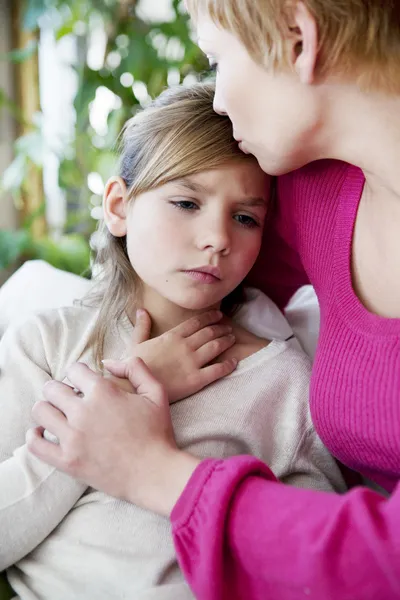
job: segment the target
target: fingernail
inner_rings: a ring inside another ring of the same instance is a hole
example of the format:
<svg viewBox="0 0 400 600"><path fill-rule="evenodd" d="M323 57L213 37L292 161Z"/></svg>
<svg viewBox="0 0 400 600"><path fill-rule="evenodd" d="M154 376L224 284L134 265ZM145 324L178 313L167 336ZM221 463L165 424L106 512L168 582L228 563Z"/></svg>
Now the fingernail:
<svg viewBox="0 0 400 600"><path fill-rule="evenodd" d="M116 363L119 362L114 359L105 359L101 361L104 366L111 365Z"/></svg>
<svg viewBox="0 0 400 600"><path fill-rule="evenodd" d="M216 313L215 312L217 318L222 318L223 314L220 310L217 310Z"/></svg>
<svg viewBox="0 0 400 600"><path fill-rule="evenodd" d="M235 340L235 335L231 334L230 334L227 336L229 340Z"/></svg>
<svg viewBox="0 0 400 600"><path fill-rule="evenodd" d="M139 318L144 315L144 312L146 312L142 309L137 309L136 313L136 317Z"/></svg>
<svg viewBox="0 0 400 600"><path fill-rule="evenodd" d="M239 361L235 358L233 358L232 357L231 362L234 366L237 366L238 362Z"/></svg>

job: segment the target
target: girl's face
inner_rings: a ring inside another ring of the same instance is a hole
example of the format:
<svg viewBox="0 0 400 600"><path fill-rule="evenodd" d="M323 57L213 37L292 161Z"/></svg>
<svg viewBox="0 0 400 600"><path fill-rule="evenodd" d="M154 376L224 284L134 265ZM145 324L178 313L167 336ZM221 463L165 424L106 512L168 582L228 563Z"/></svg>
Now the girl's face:
<svg viewBox="0 0 400 600"><path fill-rule="evenodd" d="M200 14L197 25L198 45L208 57L211 65L216 67L216 90L214 107L217 112L227 114L232 121L234 137L241 142L241 149L254 155L265 172L275 176L290 171L318 158L321 101L316 86L307 85L295 73L271 73L254 61L239 40L229 32L217 26L205 14ZM303 74L307 68L303 60L299 67Z"/></svg>
<svg viewBox="0 0 400 600"><path fill-rule="evenodd" d="M128 255L133 268L143 283L144 297L156 294L183 308L194 310L200 310L217 305L245 278L257 258L260 248L264 221L267 209L268 182L266 176L254 161L231 163L222 168L206 171L171 182L136 197L128 206L126 217Z"/></svg>

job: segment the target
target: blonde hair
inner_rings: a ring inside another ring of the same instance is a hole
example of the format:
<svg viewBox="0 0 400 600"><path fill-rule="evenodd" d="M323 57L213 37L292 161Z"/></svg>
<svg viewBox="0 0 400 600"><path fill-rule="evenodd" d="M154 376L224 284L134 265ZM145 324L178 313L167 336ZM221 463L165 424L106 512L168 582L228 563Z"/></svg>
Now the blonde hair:
<svg viewBox="0 0 400 600"><path fill-rule="evenodd" d="M396 94L400 93L400 8L398 0L302 0L315 19L317 25L319 40L319 49L316 74L321 77L331 74L354 78L364 90L376 90ZM199 11L205 11L216 24L231 33L240 40L254 60L269 69L290 68L291 62L288 50L287 37L293 34L293 12L297 4L297 0L186 0L186 6L193 19L197 18Z"/></svg>
<svg viewBox="0 0 400 600"><path fill-rule="evenodd" d="M210 169L215 169L233 161L255 161L254 157L242 153L232 135L232 127L228 117L219 115L213 110L214 84L197 83L189 87L179 86L166 90L146 108L129 120L124 127L120 149L120 175L126 184L130 202L139 195L176 179ZM85 300L99 307L98 320L89 344L94 347L96 364L100 369L106 334L110 327L116 324L127 308L137 305L140 282L129 260L126 244L126 237L114 237L102 222L100 229L102 239L94 267L100 274L97 287ZM240 288L228 296L221 308L229 313L241 299Z"/></svg>

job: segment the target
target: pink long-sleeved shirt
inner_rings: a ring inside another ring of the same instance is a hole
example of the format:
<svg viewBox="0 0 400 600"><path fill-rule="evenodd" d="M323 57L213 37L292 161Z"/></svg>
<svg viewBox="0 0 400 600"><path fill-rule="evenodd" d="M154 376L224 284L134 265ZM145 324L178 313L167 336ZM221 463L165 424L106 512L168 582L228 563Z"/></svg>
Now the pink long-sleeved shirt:
<svg viewBox="0 0 400 600"><path fill-rule="evenodd" d="M253 273L257 283L282 307L299 286L309 281L315 286L321 309L320 337L313 370L310 399L313 421L320 436L330 450L342 463L376 481L391 494L386 498L366 488L355 488L343 496L292 488L277 482L272 472L256 458L246 457L205 461L197 468L172 513L174 540L180 564L198 600L295 600L305 598L321 600L394 600L400 597L400 319L386 319L369 313L353 292L351 273L351 243L356 214L365 178L358 168L334 161L320 161L279 179L277 213L266 233L262 259Z"/></svg>

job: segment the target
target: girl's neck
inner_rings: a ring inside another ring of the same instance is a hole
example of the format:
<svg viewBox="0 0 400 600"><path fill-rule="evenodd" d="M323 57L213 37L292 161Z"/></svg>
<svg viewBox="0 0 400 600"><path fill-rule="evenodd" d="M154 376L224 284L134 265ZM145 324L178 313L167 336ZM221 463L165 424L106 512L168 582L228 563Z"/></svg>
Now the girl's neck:
<svg viewBox="0 0 400 600"><path fill-rule="evenodd" d="M355 85L349 86L334 84L325 86L325 94L327 115L326 126L321 133L320 146L320 158L333 158L345 161L362 169L372 193L377 199L386 198L400 202L400 179L399 175L400 155L400 96L390 96L382 94L361 92Z"/></svg>
<svg viewBox="0 0 400 600"><path fill-rule="evenodd" d="M157 337L170 330L192 317L205 312L205 310L220 309L220 303L200 310L187 309L180 306L161 296L152 290L143 290L141 305L136 308L144 308L150 315L152 323L151 334L151 338Z"/></svg>

